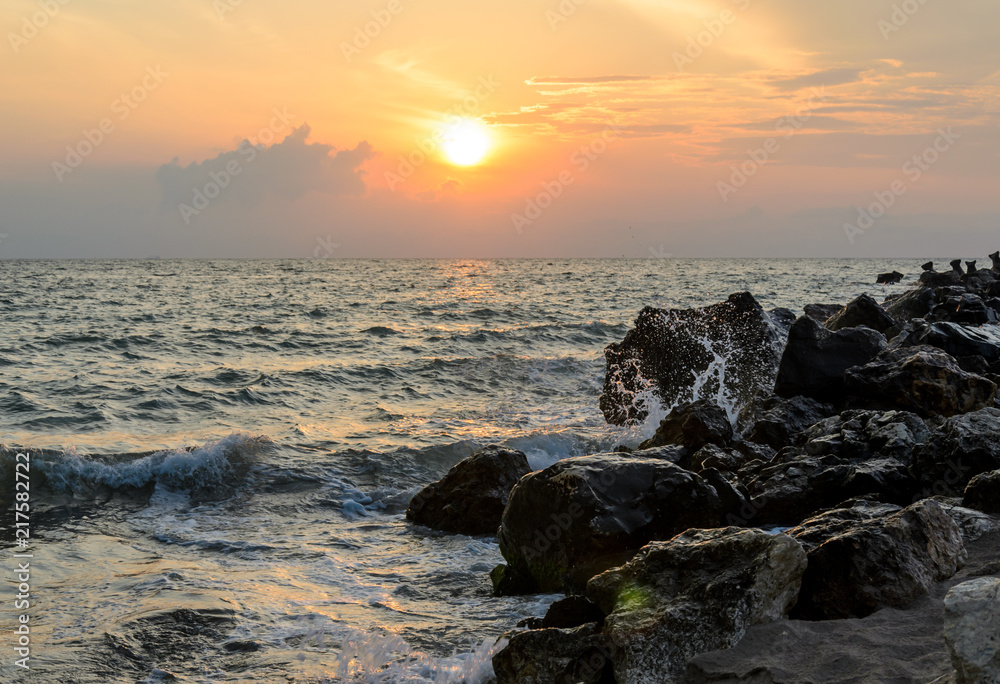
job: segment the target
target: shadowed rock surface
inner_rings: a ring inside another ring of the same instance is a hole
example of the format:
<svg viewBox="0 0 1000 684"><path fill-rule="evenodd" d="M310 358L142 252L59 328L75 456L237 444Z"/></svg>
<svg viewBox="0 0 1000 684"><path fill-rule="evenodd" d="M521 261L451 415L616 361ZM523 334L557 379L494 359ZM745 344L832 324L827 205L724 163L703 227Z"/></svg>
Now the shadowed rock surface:
<svg viewBox="0 0 1000 684"><path fill-rule="evenodd" d="M587 593L606 613L604 632L613 649L614 672L618 681L638 684L673 681L681 676L689 659L695 655L737 644L751 625L783 618L795 601L807 560L801 546L786 535L769 535L758 530L728 529L690 530L668 541L651 543L626 565L601 574L588 582Z"/></svg>
<svg viewBox="0 0 1000 684"><path fill-rule="evenodd" d="M992 407L979 411L949 418L914 455L913 473L920 479L923 496L944 495L961 497L969 481L978 474L1000 469L1000 410Z"/></svg>
<svg viewBox="0 0 1000 684"><path fill-rule="evenodd" d="M453 533L472 535L492 535L496 533L511 489L530 469L525 453L493 445L485 448L458 463L439 481L428 485L411 500L406 515L408 520L431 528Z"/></svg>
<svg viewBox="0 0 1000 684"><path fill-rule="evenodd" d="M973 478L966 487L963 499L963 506L991 514L1000 514L1000 469L980 474Z"/></svg>
<svg viewBox="0 0 1000 684"><path fill-rule="evenodd" d="M589 624L571 629L545 629L520 632L511 636L508 645L492 658L497 684L565 684L569 682L584 684L613 684L614 680L611 670L609 645L596 624Z"/></svg>
<svg viewBox="0 0 1000 684"><path fill-rule="evenodd" d="M640 445L640 450L669 445L680 445L695 452L708 444L725 447L732 443L733 431L727 412L711 401L701 400L696 402L677 406L662 420L654 436Z"/></svg>
<svg viewBox="0 0 1000 684"><path fill-rule="evenodd" d="M979 578L956 586L949 591L945 598L944 636L956 671L955 681L959 684L995 684L1000 681L1000 578Z"/></svg>
<svg viewBox="0 0 1000 684"><path fill-rule="evenodd" d="M668 539L689 528L718 526L724 514L723 501L739 496L731 487L725 498L717 491L727 484L720 478L711 485L702 477L664 460L615 453L569 458L523 478L511 492L499 532L500 550L508 564L507 581L525 591L558 591L583 587L591 576L628 560L638 549L654 539Z"/></svg>
<svg viewBox="0 0 1000 684"><path fill-rule="evenodd" d="M895 408L912 411L923 416L951 416L978 410L992 405L997 385L984 377L963 371L953 357L934 347L918 346L892 349L882 352L872 361L862 366L848 369L844 375L850 405L860 408L887 409Z"/></svg>
<svg viewBox="0 0 1000 684"><path fill-rule="evenodd" d="M782 355L774 387L774 393L782 397L807 396L822 402L841 403L846 395L844 380L845 372L851 367L867 363L887 347L886 339L879 333L867 328L851 328L834 332L822 327L813 319L804 316L796 320L790 329L787 344Z"/></svg>
<svg viewBox="0 0 1000 684"><path fill-rule="evenodd" d="M832 316L825 323L825 327L830 330L836 331L860 326L864 326L884 334L890 328L896 325L896 321L890 316L885 311L873 298L866 294L862 294L846 305L843 309Z"/></svg>
<svg viewBox="0 0 1000 684"><path fill-rule="evenodd" d="M954 520L934 500L926 500L889 515L892 507L882 504L860 503L851 508L833 510L812 518L788 532L808 551L809 566L803 578L801 593L792 615L798 618L814 620L864 617L883 607L904 608L917 598L927 593L932 583L950 578L965 564L967 556L961 532Z"/></svg>

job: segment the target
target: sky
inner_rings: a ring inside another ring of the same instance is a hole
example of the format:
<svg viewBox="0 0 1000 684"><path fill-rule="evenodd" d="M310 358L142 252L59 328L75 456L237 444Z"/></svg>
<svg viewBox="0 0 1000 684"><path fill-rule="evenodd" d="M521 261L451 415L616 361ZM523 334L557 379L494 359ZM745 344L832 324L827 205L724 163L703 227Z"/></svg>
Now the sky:
<svg viewBox="0 0 1000 684"><path fill-rule="evenodd" d="M345 0L4 0L0 19L0 258L211 257L688 257L743 256L863 257L982 256L1000 247L1000 2L989 0Z"/></svg>

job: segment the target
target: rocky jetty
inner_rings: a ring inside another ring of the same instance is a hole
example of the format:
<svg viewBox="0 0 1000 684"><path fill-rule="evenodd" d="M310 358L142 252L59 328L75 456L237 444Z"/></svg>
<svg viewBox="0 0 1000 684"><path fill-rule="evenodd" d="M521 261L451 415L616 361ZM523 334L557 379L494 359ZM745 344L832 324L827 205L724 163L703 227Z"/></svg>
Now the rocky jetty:
<svg viewBox="0 0 1000 684"><path fill-rule="evenodd" d="M829 681L832 667L851 681L949 682L998 681L996 616L1000 544L1000 256L991 270L957 260L942 274L928 261L914 289L879 302L866 294L842 305L807 305L801 318L780 310L766 312L748 292L699 310L643 310L623 341L606 348L607 376L600 404L608 423L629 424L646 418L652 400L672 407L650 439L615 452L574 457L528 474L526 461L497 448L472 457L413 500L407 517L438 529L477 534L496 532L505 561L491 575L496 594L565 592L544 617L528 619L494 658L496 682L778 682ZM461 517L463 528L443 521ZM725 408L709 398L727 397Z"/></svg>

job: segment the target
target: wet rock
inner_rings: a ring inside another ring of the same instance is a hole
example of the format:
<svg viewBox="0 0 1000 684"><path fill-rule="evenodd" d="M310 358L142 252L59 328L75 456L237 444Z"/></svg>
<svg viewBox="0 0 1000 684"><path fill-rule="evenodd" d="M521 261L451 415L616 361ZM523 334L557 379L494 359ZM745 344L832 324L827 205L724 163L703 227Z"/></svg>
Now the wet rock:
<svg viewBox="0 0 1000 684"><path fill-rule="evenodd" d="M726 411L712 402L703 400L677 406L662 420L654 436L640 445L640 450L669 445L679 445L695 451L709 443L724 447L731 443L733 436L733 429Z"/></svg>
<svg viewBox="0 0 1000 684"><path fill-rule="evenodd" d="M513 490L503 516L499 535L500 549L507 562L506 581L509 586L530 587L532 591L557 591L582 588L589 577L628 560L642 546L654 539L667 539L691 527L715 527L725 513L719 492L700 476L664 460L643 458L634 454L600 454L562 460L547 468L524 477Z"/></svg>
<svg viewBox="0 0 1000 684"><path fill-rule="evenodd" d="M603 624L605 616L598 606L584 595L573 595L552 603L541 623L541 628L556 628L563 629L572 628L591 623Z"/></svg>
<svg viewBox="0 0 1000 684"><path fill-rule="evenodd" d="M746 456L736 449L724 449L715 445L709 444L693 454L690 465L690 469L694 472L698 473L706 469L715 469L721 472L735 473L742 467L746 460Z"/></svg>
<svg viewBox="0 0 1000 684"><path fill-rule="evenodd" d="M964 274L960 271L952 270L945 272L925 271L920 275L919 280L920 283L929 287L934 287L954 285L960 285L962 282L962 277Z"/></svg>
<svg viewBox="0 0 1000 684"><path fill-rule="evenodd" d="M752 497L749 512L742 513L743 525L794 525L810 514L837 504L844 499L843 492L844 483L852 471L852 466L832 456L819 457L802 456L785 462L768 464L746 485Z"/></svg>
<svg viewBox="0 0 1000 684"><path fill-rule="evenodd" d="M799 619L816 620L864 617L884 607L903 608L927 592L932 583L949 578L964 565L967 555L960 530L951 517L934 500L925 500L887 516L889 508L883 505L857 504L854 508L833 510L811 518L788 532L807 549L809 563L803 579L799 600L792 614Z"/></svg>
<svg viewBox="0 0 1000 684"><path fill-rule="evenodd" d="M891 271L893 272L879 274L877 278L877 284L896 284L902 281L904 274L900 273L897 271Z"/></svg>
<svg viewBox="0 0 1000 684"><path fill-rule="evenodd" d="M670 540L648 544L630 563L592 578L586 591L607 615L603 631L612 647L615 678L620 682L662 682L679 680L690 657L737 644L750 626L782 618L795 602L807 560L801 546L786 535L769 535L759 530L725 528L708 530L690 530Z"/></svg>
<svg viewBox="0 0 1000 684"><path fill-rule="evenodd" d="M914 453L913 474L920 480L923 496L943 495L961 497L965 488L972 478L980 474L1000 469L1000 411L992 407L950 418Z"/></svg>
<svg viewBox="0 0 1000 684"><path fill-rule="evenodd" d="M794 443L797 436L813 425L833 414L834 410L832 405L819 402L811 398L799 396L788 398L773 395L748 405L741 414L740 422L751 425L745 435L746 440L767 445L777 450Z"/></svg>
<svg viewBox="0 0 1000 684"><path fill-rule="evenodd" d="M492 661L497 684L564 684L568 682L591 684L611 682L611 648L597 625L592 623L571 629L544 629L521 632L511 636L507 646L493 657Z"/></svg>
<svg viewBox="0 0 1000 684"><path fill-rule="evenodd" d="M822 402L841 403L846 397L844 378L846 369L867 363L888 346L885 339L879 332L865 328L851 328L834 332L824 328L811 318L805 316L798 319L790 330L787 344L782 355L774 388L774 393L782 397L807 396Z"/></svg>
<svg viewBox="0 0 1000 684"><path fill-rule="evenodd" d="M992 404L996 388L995 384L985 378L962 371L953 357L938 349L926 346L892 348L865 365L847 370L844 376L851 406L878 409L897 409L909 410L923 416L950 416L977 410Z"/></svg>
<svg viewBox="0 0 1000 684"><path fill-rule="evenodd" d="M929 314L935 303L935 295L933 289L929 287L922 287L905 293L889 301L885 307L886 313L893 319L904 323L915 318L922 318Z"/></svg>
<svg viewBox="0 0 1000 684"><path fill-rule="evenodd" d="M980 474L970 480L964 491L963 506L987 513L1000 515L1000 469Z"/></svg>
<svg viewBox="0 0 1000 684"><path fill-rule="evenodd" d="M493 445L480 450L455 466L439 481L428 485L411 500L406 515L407 519L417 524L452 533L472 535L491 535L496 533L511 489L530 469L525 453Z"/></svg>
<svg viewBox="0 0 1000 684"><path fill-rule="evenodd" d="M945 617L944 630L945 641L951 654L957 677L955 681L959 684L1000 684L1000 578L980 578L957 585L950 590L944 600Z"/></svg>
<svg viewBox="0 0 1000 684"><path fill-rule="evenodd" d="M829 318L825 323L825 327L830 330L836 331L848 328L863 326L884 334L889 329L896 325L896 321L890 316L885 311L875 300L865 293L850 302L840 311Z"/></svg>
<svg viewBox="0 0 1000 684"><path fill-rule="evenodd" d="M837 304L809 304L804 307L804 314L823 325L829 318L842 310L844 306Z"/></svg>
<svg viewBox="0 0 1000 684"><path fill-rule="evenodd" d="M724 391L741 403L748 400L759 390L772 385L784 335L781 329L748 292L731 295L726 302L699 309L676 310L644 309L622 342L608 346L605 351L607 370L600 406L608 422L617 425L631 424L642 421L649 414L643 398L648 392L665 405L694 400L693 389L697 378L706 380L701 392L714 397L719 391L720 373L708 373L710 367L716 370L724 359Z"/></svg>
<svg viewBox="0 0 1000 684"><path fill-rule="evenodd" d="M938 348L955 357L981 356L988 362L1000 361L1000 327L989 326L979 327L971 327L949 322L930 323L919 321L905 329L889 346L893 348L925 345Z"/></svg>

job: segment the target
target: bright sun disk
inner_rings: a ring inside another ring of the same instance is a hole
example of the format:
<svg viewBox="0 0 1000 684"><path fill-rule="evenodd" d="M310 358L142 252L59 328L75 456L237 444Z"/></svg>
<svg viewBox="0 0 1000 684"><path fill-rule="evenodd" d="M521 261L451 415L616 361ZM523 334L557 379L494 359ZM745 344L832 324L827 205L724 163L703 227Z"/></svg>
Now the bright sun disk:
<svg viewBox="0 0 1000 684"><path fill-rule="evenodd" d="M478 121L470 119L463 119L450 126L443 142L443 148L446 156L451 163L461 166L469 166L479 163L489 150L491 143L488 131L484 125Z"/></svg>

